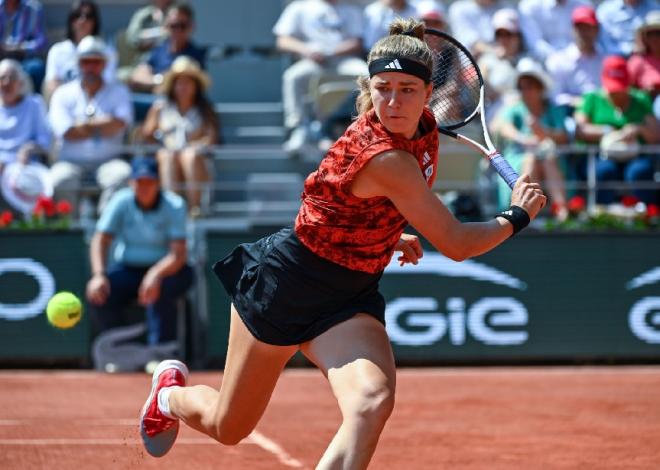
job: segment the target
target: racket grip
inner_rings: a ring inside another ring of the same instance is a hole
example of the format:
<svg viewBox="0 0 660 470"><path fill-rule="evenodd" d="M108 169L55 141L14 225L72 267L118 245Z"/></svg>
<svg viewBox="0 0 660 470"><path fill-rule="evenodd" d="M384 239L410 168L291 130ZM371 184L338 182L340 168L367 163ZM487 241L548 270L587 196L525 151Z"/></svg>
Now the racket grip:
<svg viewBox="0 0 660 470"><path fill-rule="evenodd" d="M496 152L488 157L491 164L502 178L506 181L510 188L513 188L519 176L517 173L510 165L501 155L499 152Z"/></svg>

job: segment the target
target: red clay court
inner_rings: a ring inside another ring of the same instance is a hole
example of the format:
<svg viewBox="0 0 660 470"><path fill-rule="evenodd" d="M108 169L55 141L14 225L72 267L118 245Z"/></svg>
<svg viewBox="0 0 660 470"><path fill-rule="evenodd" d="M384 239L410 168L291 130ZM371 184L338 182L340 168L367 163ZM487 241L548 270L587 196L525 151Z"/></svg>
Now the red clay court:
<svg viewBox="0 0 660 470"><path fill-rule="evenodd" d="M624 366L620 367L527 367L399 369L396 408L384 432L370 469L660 469L660 366ZM315 369L287 369L279 382L270 405L256 431L236 447L225 447L184 426L174 449L162 459L153 459L142 450L137 429L137 415L149 389L150 377L145 374L109 375L86 371L0 371L0 399L3 404L0 419L0 452L3 469L203 469L312 469L341 420L325 380ZM219 384L220 372L191 372L191 383Z"/></svg>

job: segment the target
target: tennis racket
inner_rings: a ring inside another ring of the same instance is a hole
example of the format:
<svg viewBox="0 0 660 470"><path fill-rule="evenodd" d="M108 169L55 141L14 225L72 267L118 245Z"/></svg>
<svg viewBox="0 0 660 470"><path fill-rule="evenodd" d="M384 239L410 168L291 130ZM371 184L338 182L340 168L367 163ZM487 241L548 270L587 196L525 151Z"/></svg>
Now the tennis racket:
<svg viewBox="0 0 660 470"><path fill-rule="evenodd" d="M430 29L425 29L425 40L434 54L434 66L432 76L433 90L429 105L436 118L438 131L472 147L484 155L498 173L512 189L519 176L494 147L487 129L484 110L484 83L482 75L475 60L466 48L453 37L441 31ZM468 137L453 131L464 126L473 120L479 114L480 116L485 146Z"/></svg>

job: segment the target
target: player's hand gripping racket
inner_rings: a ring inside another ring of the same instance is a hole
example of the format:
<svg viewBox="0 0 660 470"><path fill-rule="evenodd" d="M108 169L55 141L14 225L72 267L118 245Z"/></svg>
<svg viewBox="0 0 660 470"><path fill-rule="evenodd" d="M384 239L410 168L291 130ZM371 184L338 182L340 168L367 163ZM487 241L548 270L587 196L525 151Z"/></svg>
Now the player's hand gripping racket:
<svg viewBox="0 0 660 470"><path fill-rule="evenodd" d="M475 60L466 48L449 34L433 29L425 29L425 40L434 54L434 67L432 75L433 91L429 105L435 116L439 132L449 136L476 149L485 156L503 179L512 189L519 176L494 147L487 129L484 110L484 81ZM472 121L478 113L480 115L485 145L484 146L469 138L453 131Z"/></svg>

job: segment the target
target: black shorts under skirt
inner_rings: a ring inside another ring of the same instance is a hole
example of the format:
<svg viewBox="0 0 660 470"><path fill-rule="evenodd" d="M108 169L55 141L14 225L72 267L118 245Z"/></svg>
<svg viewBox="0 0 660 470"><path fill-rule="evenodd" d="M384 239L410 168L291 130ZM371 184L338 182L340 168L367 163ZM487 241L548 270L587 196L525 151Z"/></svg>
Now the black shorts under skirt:
<svg viewBox="0 0 660 470"><path fill-rule="evenodd" d="M385 301L378 289L378 283L383 273L371 274L346 268L316 255L300 242L292 228L285 228L254 243L240 245L213 266L214 271L231 297L234 305L246 326L259 341L274 345L296 345L313 339L333 326L346 320L358 313L370 314L384 324Z"/></svg>

